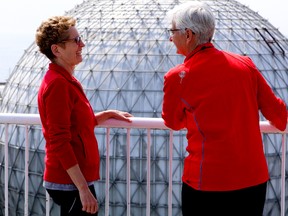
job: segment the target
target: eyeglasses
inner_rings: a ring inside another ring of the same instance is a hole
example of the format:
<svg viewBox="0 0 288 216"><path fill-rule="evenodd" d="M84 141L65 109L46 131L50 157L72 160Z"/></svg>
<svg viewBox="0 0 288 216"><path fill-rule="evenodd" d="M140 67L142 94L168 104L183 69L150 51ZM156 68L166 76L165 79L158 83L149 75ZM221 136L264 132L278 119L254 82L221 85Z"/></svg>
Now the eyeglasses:
<svg viewBox="0 0 288 216"><path fill-rule="evenodd" d="M173 36L176 31L186 30L189 28L184 28L186 29L167 29L168 32L170 36ZM191 29L192 33L192 34L196 34L192 31Z"/></svg>
<svg viewBox="0 0 288 216"><path fill-rule="evenodd" d="M79 36L77 36L77 37L69 39L64 40L59 43L64 43L69 41L73 41L78 45L80 45L82 41L81 37Z"/></svg>
<svg viewBox="0 0 288 216"><path fill-rule="evenodd" d="M185 29L167 29L168 32L170 36L173 36L176 31L180 31Z"/></svg>

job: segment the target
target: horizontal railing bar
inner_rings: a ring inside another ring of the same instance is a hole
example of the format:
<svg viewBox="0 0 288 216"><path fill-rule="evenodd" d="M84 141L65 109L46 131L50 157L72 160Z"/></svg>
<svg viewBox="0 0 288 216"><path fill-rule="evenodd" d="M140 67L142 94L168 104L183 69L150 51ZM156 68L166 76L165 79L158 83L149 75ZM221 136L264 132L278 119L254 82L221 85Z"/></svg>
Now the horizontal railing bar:
<svg viewBox="0 0 288 216"><path fill-rule="evenodd" d="M163 129L165 130L170 128L166 127L162 118L156 118L136 117L131 117L132 123L117 120L115 119L109 119L102 123L97 126L98 127L102 127L107 128L111 127L118 128L129 128L148 129L146 128L155 129ZM9 124L32 125L41 125L41 123L39 114L32 114L12 113L0 113L0 124ZM288 133L288 128L287 126L285 131L281 131L276 128L267 121L260 121L259 124L260 124L260 128L262 133L278 133L283 134Z"/></svg>
<svg viewBox="0 0 288 216"><path fill-rule="evenodd" d="M40 125L41 123L39 114L32 114L14 113L0 113L0 124L5 124L3 123L12 124L29 125Z"/></svg>

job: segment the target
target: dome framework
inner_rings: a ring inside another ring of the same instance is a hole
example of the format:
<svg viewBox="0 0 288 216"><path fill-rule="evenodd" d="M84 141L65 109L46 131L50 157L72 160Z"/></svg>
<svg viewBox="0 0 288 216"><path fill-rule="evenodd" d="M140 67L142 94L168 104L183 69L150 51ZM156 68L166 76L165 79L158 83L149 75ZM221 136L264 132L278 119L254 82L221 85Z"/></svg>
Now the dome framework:
<svg viewBox="0 0 288 216"><path fill-rule="evenodd" d="M164 20L166 13L176 5L186 1L166 0L113 0L86 0L65 14L77 18L77 28L86 45L83 49L83 62L76 67L75 75L82 84L85 92L95 112L110 109L118 109L127 111L138 117L161 117L163 76L171 67L183 62L183 57L176 54L175 46L168 40L169 35L166 31L167 25ZM265 19L255 12L233 0L202 0L211 6L216 18L216 30L213 41L217 48L249 56L254 62L272 88L274 92L288 104L288 76L287 39ZM48 61L39 51L34 41L16 65L4 89L1 107L1 112L29 113L38 113L37 104L37 96L39 85L47 69ZM167 167L168 149L168 131L153 131L151 153L151 176L153 180L151 184L151 215L167 215L168 172ZM110 192L113 196L110 201L111 215L126 215L126 195L125 191L126 171L126 131L121 129L112 129L111 134L110 161ZM146 130L135 130L131 132L131 215L145 215L145 203L147 143ZM9 171L9 197L11 215L23 215L23 187L24 136L24 128L20 126L14 126L9 129L10 138L9 145L9 154L11 167ZM29 212L33 215L42 215L45 207L45 191L42 185L43 162L45 141L42 136L41 127L30 127L29 137L31 141L30 146L31 161L29 167L31 174L29 178ZM263 142L271 179L268 184L264 215L280 215L280 186L281 150L281 137L277 135L263 135ZM174 132L173 167L173 215L181 215L181 175L183 167L183 160L186 155L186 140L184 131ZM101 156L101 180L95 185L101 208L99 216L104 214L105 191L105 130L98 128L96 132ZM4 172L4 165L3 145L0 145L0 173ZM0 191L0 206L4 206L4 193ZM4 179L0 178L0 188L4 185ZM54 216L57 209L54 205L52 211ZM4 214L4 210L0 210L0 215ZM5 130L1 129L1 135Z"/></svg>

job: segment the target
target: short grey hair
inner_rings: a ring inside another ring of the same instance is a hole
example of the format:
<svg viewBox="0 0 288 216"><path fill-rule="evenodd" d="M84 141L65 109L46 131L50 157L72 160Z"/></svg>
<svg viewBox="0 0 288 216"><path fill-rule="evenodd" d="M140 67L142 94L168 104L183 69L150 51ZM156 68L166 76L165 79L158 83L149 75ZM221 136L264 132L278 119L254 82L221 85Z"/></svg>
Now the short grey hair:
<svg viewBox="0 0 288 216"><path fill-rule="evenodd" d="M192 30L196 35L198 39L198 45L209 42L211 42L214 34L215 28L215 18L210 8L207 4L195 1L191 1L177 6L173 9L167 13L167 21L171 24L175 24L175 27L179 29L183 29L187 28Z"/></svg>

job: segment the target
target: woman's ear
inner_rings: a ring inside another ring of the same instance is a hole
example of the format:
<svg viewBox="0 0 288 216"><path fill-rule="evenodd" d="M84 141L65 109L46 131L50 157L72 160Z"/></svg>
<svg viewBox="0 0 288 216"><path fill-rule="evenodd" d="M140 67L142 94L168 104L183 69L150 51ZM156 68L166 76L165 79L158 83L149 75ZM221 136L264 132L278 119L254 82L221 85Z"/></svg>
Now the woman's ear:
<svg viewBox="0 0 288 216"><path fill-rule="evenodd" d="M185 31L186 37L186 43L189 44L193 44L195 40L195 36L192 31L192 30L187 28Z"/></svg>
<svg viewBox="0 0 288 216"><path fill-rule="evenodd" d="M57 57L60 55L58 54L60 54L58 45L54 44L51 45L51 50L53 54Z"/></svg>
<svg viewBox="0 0 288 216"><path fill-rule="evenodd" d="M185 29L186 34L186 38L191 40L194 35L193 31L192 30L187 28L188 29Z"/></svg>

